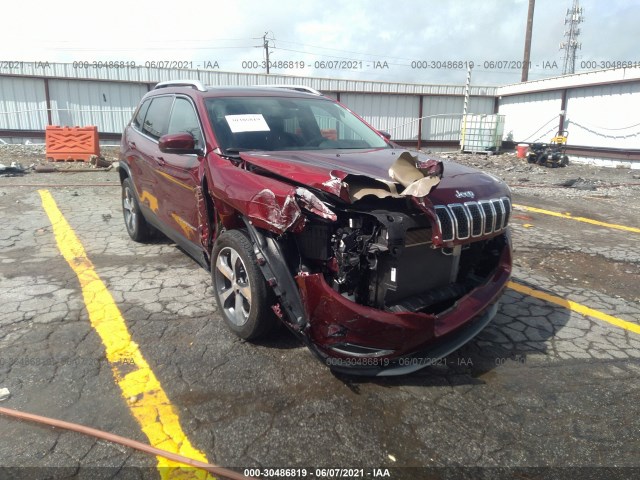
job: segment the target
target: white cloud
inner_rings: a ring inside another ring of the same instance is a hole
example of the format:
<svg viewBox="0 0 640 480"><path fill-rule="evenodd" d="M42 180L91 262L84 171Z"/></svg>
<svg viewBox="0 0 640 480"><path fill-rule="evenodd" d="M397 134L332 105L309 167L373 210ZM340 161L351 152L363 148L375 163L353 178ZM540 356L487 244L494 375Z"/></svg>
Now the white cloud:
<svg viewBox="0 0 640 480"><path fill-rule="evenodd" d="M485 61L518 61L522 59L528 0L487 0L471 2L466 0L413 0L385 4L363 1L348 2L283 0L277 3L254 1L223 2L194 0L184 4L163 4L117 0L92 5L76 0L65 2L64 7L28 0L3 6L3 27L0 31L0 59L9 60L87 61L132 60L140 64L153 60L218 61L221 71L242 71L242 61L264 59L261 36L267 31L276 40L271 59L280 61L305 62L306 69L271 70L276 73L420 83L462 83L466 75L465 69L434 68L424 69L411 68L411 60L446 61L475 61L473 80L475 84L500 84L520 81L520 70L492 68ZM640 3L616 0L603 4L593 0L583 0L586 21L582 26L582 59L638 61L636 25L640 19ZM563 17L572 0L537 0L534 20L531 79L557 75L562 72L542 69L539 64L556 61L561 67L562 54L558 50L565 26ZM363 62L363 69L313 69L315 61L355 60ZM373 69L372 61L387 62L389 69Z"/></svg>

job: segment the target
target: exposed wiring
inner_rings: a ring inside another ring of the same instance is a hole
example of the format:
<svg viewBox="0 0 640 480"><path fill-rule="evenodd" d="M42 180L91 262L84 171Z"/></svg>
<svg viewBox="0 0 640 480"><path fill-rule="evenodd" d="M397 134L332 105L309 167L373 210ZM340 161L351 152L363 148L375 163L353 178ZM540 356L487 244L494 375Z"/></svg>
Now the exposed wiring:
<svg viewBox="0 0 640 480"><path fill-rule="evenodd" d="M553 132L556 128L555 127L551 127L551 128L536 138L533 143L537 142L543 138L544 138L549 134Z"/></svg>
<svg viewBox="0 0 640 480"><path fill-rule="evenodd" d="M607 138L618 139L633 137L639 135L640 131L629 133L622 135L614 135L606 133L599 132L590 128L580 124L574 121L570 120L569 123L580 128L589 132L595 135Z"/></svg>
<svg viewBox="0 0 640 480"><path fill-rule="evenodd" d="M195 460L175 453L159 449L143 443L124 437L107 432L82 425L24 412L8 408L0 407L0 413L15 418L43 424L76 432L102 439L110 442L115 443L147 453L156 456L160 456L179 463L204 470L219 476L233 480L258 480L253 477L248 477L234 471L225 468Z"/></svg>
<svg viewBox="0 0 640 480"><path fill-rule="evenodd" d="M553 115L555 116L551 118L551 119L544 124L534 132L530 135L524 138L522 141L526 141L530 138L537 134L538 132L544 128L550 123L558 120L558 116ZM543 136L547 134L546 133L536 138L539 139ZM552 128L550 131L554 130Z"/></svg>
<svg viewBox="0 0 640 480"><path fill-rule="evenodd" d="M636 124L632 125L626 127L614 128L601 127L593 125L591 125L591 128L594 128L602 130L615 131L625 130L639 126L640 126L640 122ZM569 120L570 122L580 126L582 125L580 125L570 119Z"/></svg>

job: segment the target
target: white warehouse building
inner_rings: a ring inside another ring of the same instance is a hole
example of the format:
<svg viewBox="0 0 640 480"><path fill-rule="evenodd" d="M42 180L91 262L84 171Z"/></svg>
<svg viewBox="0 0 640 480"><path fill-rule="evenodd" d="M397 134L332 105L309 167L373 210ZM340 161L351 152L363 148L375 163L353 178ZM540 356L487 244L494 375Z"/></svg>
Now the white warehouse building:
<svg viewBox="0 0 640 480"><path fill-rule="evenodd" d="M565 129L568 133L569 153L587 158L606 158L612 165L619 161L640 161L640 120L637 113L640 109L640 68L625 69L621 68L584 73L509 85L497 88L498 113L505 116L504 132L516 142L548 141L557 132Z"/></svg>
<svg viewBox="0 0 640 480"><path fill-rule="evenodd" d="M390 132L394 141L407 146L450 150L459 148L465 99L465 85L430 85L227 72L196 70L125 67L117 69L78 68L70 64L36 64L18 61L15 68L0 70L0 143L42 142L47 125L74 126L96 125L102 141L113 143L118 140L140 98L161 80L196 79L207 85L233 85L242 86L275 84L306 85L336 99L359 114L375 128ZM504 146L510 147L519 142L548 141L559 130L568 130L569 154L587 159L596 159L611 163L640 161L640 124L634 112L640 111L640 68L597 71L497 87L470 86L467 113L478 115L504 115Z"/></svg>

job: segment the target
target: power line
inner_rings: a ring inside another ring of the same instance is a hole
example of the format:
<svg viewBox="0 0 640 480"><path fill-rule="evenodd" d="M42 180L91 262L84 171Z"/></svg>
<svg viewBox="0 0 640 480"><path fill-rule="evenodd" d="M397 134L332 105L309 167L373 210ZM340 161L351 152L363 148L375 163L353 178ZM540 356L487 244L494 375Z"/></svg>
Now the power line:
<svg viewBox="0 0 640 480"><path fill-rule="evenodd" d="M277 40L281 43L296 45L299 45L304 47L315 48L323 50L328 50L335 51L343 53L348 53L367 56L383 58L387 58L397 60L401 60L412 61L416 59L389 56L385 55L373 54L362 52L352 51L332 48L328 47L324 47L293 42L281 40Z"/></svg>
<svg viewBox="0 0 640 480"><path fill-rule="evenodd" d="M338 59L351 60L356 60L366 62L367 60L354 59L353 57L345 57L327 54L316 53L305 51L278 47L277 50L287 51L290 52L301 53L312 56L317 57L325 57ZM405 64L391 63L387 62L388 65L410 67L410 64Z"/></svg>
<svg viewBox="0 0 640 480"><path fill-rule="evenodd" d="M61 48L53 47L57 51L82 52L94 52L92 51L101 52L126 51L136 51L159 50L165 50L170 51L178 49L183 49L188 48L183 46L177 47L148 47L136 46L138 47L108 48L85 48L81 47L75 48ZM228 46L226 47L188 47L189 50L214 50L237 49L248 49L252 46Z"/></svg>

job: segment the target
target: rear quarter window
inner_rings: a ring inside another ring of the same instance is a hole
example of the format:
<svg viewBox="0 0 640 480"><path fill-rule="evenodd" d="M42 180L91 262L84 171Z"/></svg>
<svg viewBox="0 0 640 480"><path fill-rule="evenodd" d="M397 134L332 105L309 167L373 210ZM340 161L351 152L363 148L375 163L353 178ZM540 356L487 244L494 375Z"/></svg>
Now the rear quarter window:
<svg viewBox="0 0 640 480"><path fill-rule="evenodd" d="M139 130L142 130L142 126L147 112L149 108L151 101L150 99L146 99L143 103L139 108L132 122L134 127Z"/></svg>

